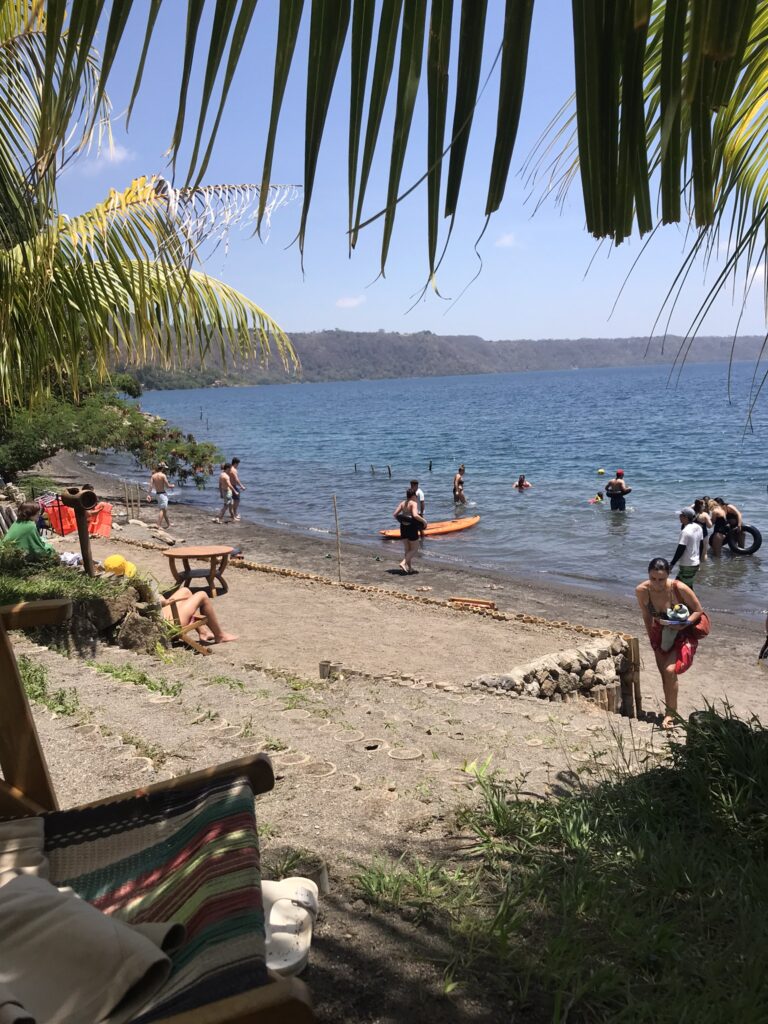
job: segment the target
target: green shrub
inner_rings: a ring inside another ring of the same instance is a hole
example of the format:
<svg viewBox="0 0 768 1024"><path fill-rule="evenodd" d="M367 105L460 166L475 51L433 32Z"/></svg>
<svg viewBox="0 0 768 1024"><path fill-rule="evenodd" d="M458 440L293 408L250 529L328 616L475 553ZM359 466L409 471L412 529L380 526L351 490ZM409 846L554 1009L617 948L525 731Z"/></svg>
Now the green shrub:
<svg viewBox="0 0 768 1024"><path fill-rule="evenodd" d="M28 574L13 574L9 571L0 572L0 605L16 603L24 600L62 599L75 601L113 597L128 588L128 581L117 579L92 578L83 573L68 567L57 565L40 571L38 567L33 566Z"/></svg>

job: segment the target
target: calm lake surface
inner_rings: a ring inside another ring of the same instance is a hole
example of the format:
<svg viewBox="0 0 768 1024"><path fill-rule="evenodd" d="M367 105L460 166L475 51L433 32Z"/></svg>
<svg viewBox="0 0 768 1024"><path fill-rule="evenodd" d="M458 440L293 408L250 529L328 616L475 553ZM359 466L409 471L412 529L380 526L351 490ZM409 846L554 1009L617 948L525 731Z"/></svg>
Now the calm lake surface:
<svg viewBox="0 0 768 1024"><path fill-rule="evenodd" d="M746 400L754 367L737 363L733 375L733 405L728 402L725 365L687 366L678 385L668 385L669 368L653 367L196 390L146 393L142 407L219 446L228 459L238 454L246 490L240 509L245 518L302 531L333 532L332 494L337 495L342 533L347 540L367 541L390 560L401 558L401 548L378 539L377 530L395 525L391 515L412 476L418 478L426 494L428 520L453 518L452 477L460 461L466 464L465 488L471 511L481 514L480 524L464 533L425 542L431 559L631 593L653 555L672 558L680 529L675 512L701 494L723 495L743 509L745 521L761 528L767 540L758 556L725 556L704 566L696 580L707 608L756 612L766 604L764 559L768 559L768 393L758 404L751 433L744 434ZM624 515L587 502L620 466L633 490ZM205 491L181 490L185 501L213 507L216 501L214 480ZM535 484L521 495L510 486L522 471ZM102 468L126 471L109 459Z"/></svg>

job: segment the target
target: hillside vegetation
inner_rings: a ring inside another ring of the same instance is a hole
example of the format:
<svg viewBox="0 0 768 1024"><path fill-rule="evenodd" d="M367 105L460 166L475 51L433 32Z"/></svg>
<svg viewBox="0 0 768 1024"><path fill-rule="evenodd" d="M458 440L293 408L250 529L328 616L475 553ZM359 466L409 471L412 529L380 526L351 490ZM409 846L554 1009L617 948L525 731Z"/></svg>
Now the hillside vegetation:
<svg viewBox="0 0 768 1024"><path fill-rule="evenodd" d="M150 366L134 372L147 389L202 387L218 384L251 384L415 377L669 364L676 360L683 338L671 336L666 339L629 338L601 339L596 338L489 341L476 336L440 336L428 331L412 334L383 332L353 332L338 329L316 332L291 334L291 340L302 363L299 373L285 371L277 358L265 366L257 363L224 367L213 358L201 369L193 367L177 372ZM687 358L690 363L722 362L730 359L733 339L720 337L697 337ZM757 359L763 338L745 337L737 340L734 355L735 359Z"/></svg>

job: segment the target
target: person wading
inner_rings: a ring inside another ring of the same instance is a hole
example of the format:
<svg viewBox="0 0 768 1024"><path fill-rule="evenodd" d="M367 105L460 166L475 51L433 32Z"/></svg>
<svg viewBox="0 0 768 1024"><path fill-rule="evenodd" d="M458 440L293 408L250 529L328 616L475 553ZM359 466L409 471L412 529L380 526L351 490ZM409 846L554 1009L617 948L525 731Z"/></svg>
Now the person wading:
<svg viewBox="0 0 768 1024"><path fill-rule="evenodd" d="M610 499L610 509L616 511L624 511L626 508L625 496L631 492L632 488L628 487L624 478L624 473L623 469L617 469L615 477L608 483L605 489L605 493Z"/></svg>
<svg viewBox="0 0 768 1024"><path fill-rule="evenodd" d="M670 570L679 562L677 579L693 589L694 580L700 566L701 554L703 547L703 529L696 521L696 511L690 507L686 507L678 513L682 529L680 535L677 548L670 564Z"/></svg>
<svg viewBox="0 0 768 1024"><path fill-rule="evenodd" d="M464 482L465 466L461 463L453 480L453 500L455 504L466 504L466 499L464 491Z"/></svg>

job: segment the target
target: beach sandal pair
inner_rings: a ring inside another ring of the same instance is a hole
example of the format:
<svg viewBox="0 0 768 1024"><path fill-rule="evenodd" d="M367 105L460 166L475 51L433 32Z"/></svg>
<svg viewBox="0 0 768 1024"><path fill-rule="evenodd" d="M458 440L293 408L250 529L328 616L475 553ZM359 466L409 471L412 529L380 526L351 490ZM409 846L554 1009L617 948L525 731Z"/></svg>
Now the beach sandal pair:
<svg viewBox="0 0 768 1024"><path fill-rule="evenodd" d="M262 896L264 908L266 935L266 965L269 971L281 976L299 975L307 965L314 926L318 913L318 888L315 882L308 878L296 876L279 881L262 881Z"/></svg>

